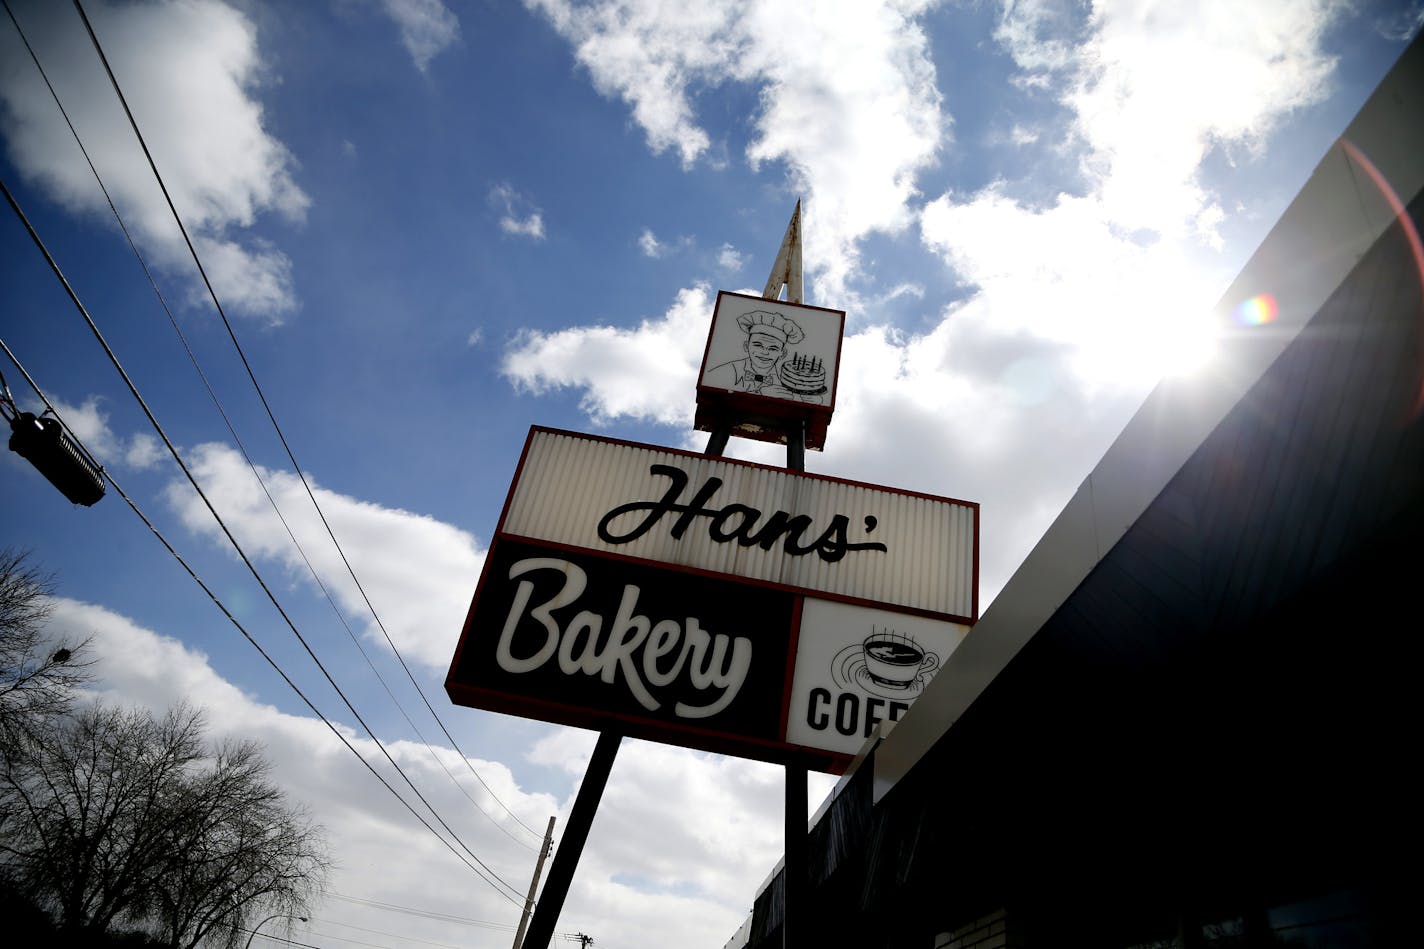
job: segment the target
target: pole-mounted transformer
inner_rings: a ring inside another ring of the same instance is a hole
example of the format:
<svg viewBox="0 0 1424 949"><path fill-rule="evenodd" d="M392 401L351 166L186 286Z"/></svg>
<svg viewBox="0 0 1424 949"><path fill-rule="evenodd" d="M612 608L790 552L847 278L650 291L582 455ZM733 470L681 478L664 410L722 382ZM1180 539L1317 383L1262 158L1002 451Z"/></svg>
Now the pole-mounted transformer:
<svg viewBox="0 0 1424 949"><path fill-rule="evenodd" d="M12 430L8 447L26 459L73 503L89 507L102 498L105 492L105 483L100 467L64 432L62 424L56 419L17 411L9 420Z"/></svg>

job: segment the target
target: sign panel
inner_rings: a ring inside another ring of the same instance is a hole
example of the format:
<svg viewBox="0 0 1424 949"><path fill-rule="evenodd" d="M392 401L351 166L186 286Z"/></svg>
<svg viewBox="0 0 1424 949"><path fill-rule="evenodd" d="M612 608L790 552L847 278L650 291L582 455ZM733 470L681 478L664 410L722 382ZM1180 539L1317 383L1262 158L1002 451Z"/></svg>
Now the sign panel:
<svg viewBox="0 0 1424 949"><path fill-rule="evenodd" d="M464 704L595 729L615 721L625 733L758 757L772 756L771 750L747 746L780 744L793 624L794 596L785 592L499 538L494 544L446 685L454 699Z"/></svg>
<svg viewBox="0 0 1424 949"><path fill-rule="evenodd" d="M499 529L502 533L619 556L666 564L966 622L976 618L978 505L748 463L546 429L533 429Z"/></svg>
<svg viewBox="0 0 1424 949"><path fill-rule="evenodd" d="M801 613L799 642L790 697L786 738L787 742L855 755L880 721L897 721L921 693L967 633L969 625L822 600L806 598Z"/></svg>
<svg viewBox="0 0 1424 949"><path fill-rule="evenodd" d="M703 431L725 430L744 437L785 443L791 430L800 429L806 449L821 450L835 403L845 312L723 291L719 292L698 381L695 427Z"/></svg>
<svg viewBox="0 0 1424 949"><path fill-rule="evenodd" d="M751 394L801 405L815 405L833 409L845 312L719 291L698 386L732 392Z"/></svg>
<svg viewBox="0 0 1424 949"><path fill-rule="evenodd" d="M534 427L501 517L446 682L447 692L461 704L588 728L616 728L625 734L709 750L833 771L843 770L878 720L896 720L917 697L976 617L977 505L741 462Z"/></svg>

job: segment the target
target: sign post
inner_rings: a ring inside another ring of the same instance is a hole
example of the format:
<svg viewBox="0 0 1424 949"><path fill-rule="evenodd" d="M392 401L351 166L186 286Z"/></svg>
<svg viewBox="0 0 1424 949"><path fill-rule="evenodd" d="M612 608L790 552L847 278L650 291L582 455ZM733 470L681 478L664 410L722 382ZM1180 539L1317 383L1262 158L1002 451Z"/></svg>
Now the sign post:
<svg viewBox="0 0 1424 949"><path fill-rule="evenodd" d="M528 949L547 949L569 888L622 738L616 731L605 730L600 733L569 818L564 837L555 853L543 893L536 905L526 938Z"/></svg>
<svg viewBox="0 0 1424 949"><path fill-rule="evenodd" d="M807 837L809 780L805 764L789 761L784 767L784 872L782 939L784 949L791 949L801 941L795 938L801 933L801 914L808 877ZM798 201L771 270L763 297L770 300L779 300L785 286L788 302L803 303L804 286L800 232L801 203ZM792 419L786 424L787 469L797 471L805 471L806 425L805 419ZM706 454L721 455L731 429L724 422L709 440ZM707 377L705 356L703 379Z"/></svg>

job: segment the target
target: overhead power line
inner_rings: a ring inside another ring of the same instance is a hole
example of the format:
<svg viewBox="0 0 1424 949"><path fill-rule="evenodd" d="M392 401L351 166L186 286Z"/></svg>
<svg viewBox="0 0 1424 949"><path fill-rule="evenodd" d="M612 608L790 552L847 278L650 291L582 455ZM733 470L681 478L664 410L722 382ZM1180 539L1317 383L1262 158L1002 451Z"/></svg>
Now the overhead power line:
<svg viewBox="0 0 1424 949"><path fill-rule="evenodd" d="M500 892L509 900L523 903L508 894L519 892L481 860L444 820L394 759L331 675L281 604L204 491L130 377L5 183L0 178L0 190L76 308L174 460L211 514L226 538L298 641L345 705L390 764L445 831L495 880L510 892Z"/></svg>
<svg viewBox="0 0 1424 949"><path fill-rule="evenodd" d="M543 837L526 824L498 796L473 766L440 717L394 642L349 561L284 433L229 320L154 159L80 0L72 0L86 30L166 202L218 314L271 424L297 476L367 608L410 681L447 739L485 790L516 823L536 839Z"/></svg>
<svg viewBox="0 0 1424 949"><path fill-rule="evenodd" d="M295 534L268 487L267 482L263 477L247 449L246 444L237 432L221 401L200 364L195 353L190 345L144 257L126 224L90 155L42 64L10 7L7 0L3 0L6 11L40 76L46 86L55 105L69 129L109 207L111 212L117 223L177 337L182 345L193 367L254 477L307 568L317 586L360 654L392 702L435 762L472 805L502 833L515 843L530 850L536 849L532 844L513 835L502 822L497 820L480 805L454 776L411 718L382 675L354 632L309 558L304 548ZM524 829L528 829L519 819L488 786L480 775L475 771L459 748L455 745L455 750L459 753L469 769L485 788L492 798L512 816ZM94 503L83 499L77 499L67 490L66 495L78 503ZM102 479L95 474L92 478L97 479L98 491L102 495ZM397 658L404 662L396 650ZM345 559L338 543L337 548ZM420 689L412 676L412 682ZM311 501L316 505L314 494ZM163 183L160 177L159 182L161 188ZM122 91L118 93L122 101ZM322 513L318 505L318 515ZM396 647L391 643L393 651ZM443 727L437 716L437 721ZM361 585L357 582L358 590ZM332 536L333 543L336 537ZM378 625L380 620L376 617ZM422 690L421 695L425 698Z"/></svg>
<svg viewBox="0 0 1424 949"><path fill-rule="evenodd" d="M514 931L517 927L512 925L470 918L432 910L427 910L384 901L356 897L329 890L325 896L349 903L402 914L433 921L444 922L499 931ZM576 933L560 932L554 934L562 938L576 938Z"/></svg>
<svg viewBox="0 0 1424 949"><path fill-rule="evenodd" d="M384 787L424 826L448 849L501 895L518 905L522 903L502 891L448 841L389 783L315 704L235 616L122 488L107 469L101 469L106 480L163 546L230 622L301 700ZM54 418L63 426L69 435L79 441L48 397L1 337L0 349L31 386ZM8 190L0 180L0 187L9 196Z"/></svg>

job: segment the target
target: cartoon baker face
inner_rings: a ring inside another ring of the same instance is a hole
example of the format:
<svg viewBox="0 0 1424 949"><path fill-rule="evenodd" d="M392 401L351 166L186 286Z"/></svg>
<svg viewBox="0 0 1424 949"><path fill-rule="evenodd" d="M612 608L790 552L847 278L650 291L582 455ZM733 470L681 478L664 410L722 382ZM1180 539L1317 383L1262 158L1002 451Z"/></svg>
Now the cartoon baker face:
<svg viewBox="0 0 1424 949"><path fill-rule="evenodd" d="M748 354L752 370L759 374L770 374L783 355L785 347L784 337L772 333L752 332L742 346Z"/></svg>
<svg viewBox="0 0 1424 949"><path fill-rule="evenodd" d="M733 391L789 398L793 395L783 387L779 375L780 366L788 354L788 347L804 340L804 331L794 320L768 310L756 310L737 316L737 323L746 336L741 345L745 356L711 367L702 378L705 385Z"/></svg>
<svg viewBox="0 0 1424 949"><path fill-rule="evenodd" d="M748 357L751 371L757 375L770 376L784 355L787 346L799 343L804 337L804 332L796 322L779 314L768 311L753 311L737 317L738 325L749 335L742 345Z"/></svg>

